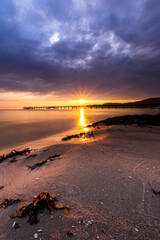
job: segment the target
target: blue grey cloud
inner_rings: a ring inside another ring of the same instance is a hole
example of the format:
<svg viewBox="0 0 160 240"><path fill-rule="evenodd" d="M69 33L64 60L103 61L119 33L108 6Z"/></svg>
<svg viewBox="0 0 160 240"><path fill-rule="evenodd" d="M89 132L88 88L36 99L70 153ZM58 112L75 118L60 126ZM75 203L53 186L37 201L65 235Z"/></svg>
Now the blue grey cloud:
<svg viewBox="0 0 160 240"><path fill-rule="evenodd" d="M100 0L67 0L40 0L42 1L34 0L23 1L15 0L2 0L0 8L0 89L6 91L28 91L42 93L55 91L60 92L66 90L66 94L71 87L75 88L80 83L95 88L97 92L103 96L106 94L112 94L118 96L126 94L126 97L137 98L145 96L155 96L159 95L160 81L160 71L159 67L160 57L160 4L159 0L137 0L133 1L125 0Z"/></svg>

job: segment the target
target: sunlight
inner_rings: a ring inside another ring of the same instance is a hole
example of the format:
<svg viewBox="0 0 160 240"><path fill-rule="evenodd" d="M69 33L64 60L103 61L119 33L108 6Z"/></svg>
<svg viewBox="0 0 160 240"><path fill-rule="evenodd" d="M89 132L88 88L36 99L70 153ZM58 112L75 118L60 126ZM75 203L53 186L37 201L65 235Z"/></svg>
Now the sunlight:
<svg viewBox="0 0 160 240"><path fill-rule="evenodd" d="M84 109L82 108L80 109L80 113L79 126L81 127L87 132L88 132L88 128L86 128L87 124L85 123L86 121L84 113Z"/></svg>
<svg viewBox="0 0 160 240"><path fill-rule="evenodd" d="M78 102L81 104L84 104L85 102L86 101L82 99Z"/></svg>

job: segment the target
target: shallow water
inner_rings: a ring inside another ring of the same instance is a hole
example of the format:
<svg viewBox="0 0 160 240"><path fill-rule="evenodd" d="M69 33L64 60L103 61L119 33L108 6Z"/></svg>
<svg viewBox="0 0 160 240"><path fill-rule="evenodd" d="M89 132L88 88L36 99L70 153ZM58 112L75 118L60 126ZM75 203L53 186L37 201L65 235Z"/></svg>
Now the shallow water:
<svg viewBox="0 0 160 240"><path fill-rule="evenodd" d="M86 131L89 129L85 128L86 123L87 124L104 119L110 117L129 114L139 114L146 113L155 114L159 112L159 109L78 109L74 110L0 110L0 153L2 153L13 148L17 148L21 146L31 146L31 144L35 146L45 146L50 144L54 144L67 134L71 134L82 131Z"/></svg>

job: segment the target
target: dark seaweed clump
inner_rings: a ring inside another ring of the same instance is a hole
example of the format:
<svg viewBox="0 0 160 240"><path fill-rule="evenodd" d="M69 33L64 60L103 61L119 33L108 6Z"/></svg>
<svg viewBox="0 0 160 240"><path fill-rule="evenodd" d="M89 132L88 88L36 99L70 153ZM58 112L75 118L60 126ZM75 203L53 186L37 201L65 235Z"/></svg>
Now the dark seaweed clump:
<svg viewBox="0 0 160 240"><path fill-rule="evenodd" d="M0 163L1 163L5 160L9 158L13 158L11 157L15 158L15 157L24 155L31 152L31 149L27 148L25 148L25 149L20 151L14 150L9 153L5 155L0 156Z"/></svg>
<svg viewBox="0 0 160 240"><path fill-rule="evenodd" d="M64 205L60 204L57 205L55 202L57 201L57 197L56 196L52 197L50 196L49 192L42 192L42 193L38 195L35 199L28 204L24 204L26 205L22 207L17 214L10 216L11 219L18 217L21 218L28 216L29 216L28 223L32 224L36 224L38 223L38 219L37 218L38 212L42 212L44 209L48 209L50 211L53 209L57 210L62 209L66 210L67 211L71 210L69 206Z"/></svg>
<svg viewBox="0 0 160 240"><path fill-rule="evenodd" d="M20 198L11 199L3 198L2 201L1 205L0 203L0 208L5 208L13 204L13 203L22 201L22 199Z"/></svg>
<svg viewBox="0 0 160 240"><path fill-rule="evenodd" d="M33 164L35 165L29 166L27 167L31 170L35 170L34 169L42 166L48 162L50 162L54 160L56 158L61 156L61 154L56 154L52 156L50 156L45 160L41 162L37 163Z"/></svg>
<svg viewBox="0 0 160 240"><path fill-rule="evenodd" d="M91 132L85 132L77 134L72 135L68 135L68 136L62 138L62 141L66 141L70 140L74 138L81 138L90 137L94 137L94 135L93 131Z"/></svg>
<svg viewBox="0 0 160 240"><path fill-rule="evenodd" d="M144 115L129 115L121 116L110 118L104 119L106 120L99 121L87 126L88 127L95 127L101 125L129 125L136 124L140 126L145 126L149 125L154 126L160 126L160 113L156 115L142 114Z"/></svg>

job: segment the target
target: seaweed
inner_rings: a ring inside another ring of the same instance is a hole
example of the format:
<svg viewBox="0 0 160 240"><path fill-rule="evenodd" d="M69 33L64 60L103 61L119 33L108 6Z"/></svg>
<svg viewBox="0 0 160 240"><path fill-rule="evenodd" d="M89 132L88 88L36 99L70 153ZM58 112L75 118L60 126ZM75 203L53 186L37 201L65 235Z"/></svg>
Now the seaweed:
<svg viewBox="0 0 160 240"><path fill-rule="evenodd" d="M62 141L67 141L72 139L73 138L79 138L80 136L80 134L76 134L74 135L67 135L67 136L62 138ZM84 134L86 133L81 133L81 136Z"/></svg>
<svg viewBox="0 0 160 240"><path fill-rule="evenodd" d="M67 233L68 236L70 237L74 237L74 235L72 231L68 230Z"/></svg>
<svg viewBox="0 0 160 240"><path fill-rule="evenodd" d="M5 208L11 205L16 202L20 202L23 200L21 198L9 199L5 198L7 199L3 198L1 199L3 200L1 204L0 203L0 208Z"/></svg>
<svg viewBox="0 0 160 240"><path fill-rule="evenodd" d="M152 189L152 192L156 195L160 195L160 191L158 190L156 190Z"/></svg>
<svg viewBox="0 0 160 240"><path fill-rule="evenodd" d="M49 148L45 149L41 152L45 152L49 151Z"/></svg>
<svg viewBox="0 0 160 240"><path fill-rule="evenodd" d="M26 149L20 151L14 150L9 153L5 155L0 156L0 163L1 163L5 160L9 158L12 158L13 157L25 155L26 153L30 153L31 151L32 150L28 148L24 148Z"/></svg>
<svg viewBox="0 0 160 240"><path fill-rule="evenodd" d="M80 138L84 137L82 138L89 137L94 137L94 135L93 131L91 132L86 132L88 133L84 132L77 134L71 135L67 135L67 136L62 138L61 140L63 141L67 141L72 139L73 138Z"/></svg>
<svg viewBox="0 0 160 240"><path fill-rule="evenodd" d="M38 155L36 154L31 154L24 159L26 159L33 158L31 157L36 157Z"/></svg>
<svg viewBox="0 0 160 240"><path fill-rule="evenodd" d="M35 199L28 204L24 204L26 205L22 207L17 214L10 216L11 219L18 217L18 218L22 218L28 216L29 216L29 218L27 222L31 225L33 224L37 224L38 223L38 219L37 218L38 212L42 212L44 209L48 209L50 213L52 209L54 210L63 209L67 211L71 210L69 206L60 204L61 205L56 205L55 202L57 201L57 197L56 196L52 197L50 196L49 192L42 192L42 193L38 195Z"/></svg>
<svg viewBox="0 0 160 240"><path fill-rule="evenodd" d="M12 163L18 161L14 156L10 161Z"/></svg>
<svg viewBox="0 0 160 240"><path fill-rule="evenodd" d="M52 156L50 156L45 160L41 162L37 163L33 164L35 165L29 166L27 167L31 170L34 170L35 168L40 167L47 163L47 162L51 162L52 161L56 158L62 155L60 154L56 154Z"/></svg>
<svg viewBox="0 0 160 240"><path fill-rule="evenodd" d="M151 184L147 181L150 187L152 192L156 195L160 195L160 190L157 189L157 190L154 189Z"/></svg>

